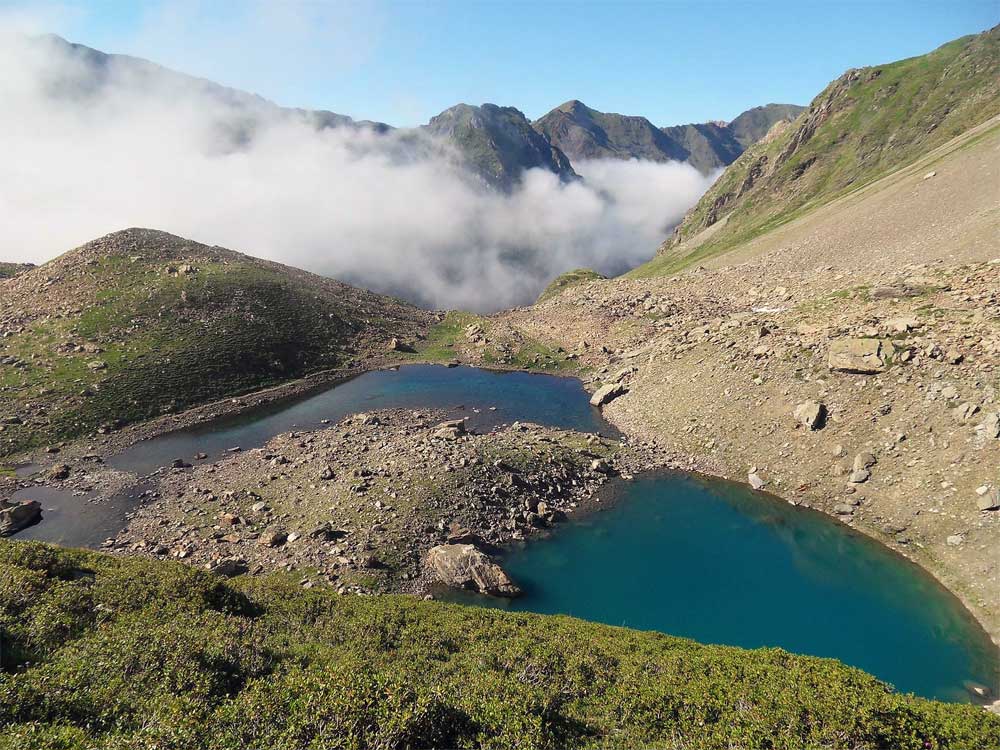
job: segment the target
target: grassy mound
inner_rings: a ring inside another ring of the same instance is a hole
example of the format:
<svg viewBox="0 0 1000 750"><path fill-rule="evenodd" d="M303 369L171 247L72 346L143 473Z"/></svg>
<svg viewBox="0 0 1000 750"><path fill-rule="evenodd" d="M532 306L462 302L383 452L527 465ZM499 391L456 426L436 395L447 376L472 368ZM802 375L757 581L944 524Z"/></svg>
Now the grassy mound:
<svg viewBox="0 0 1000 750"><path fill-rule="evenodd" d="M607 278L592 269L582 268L564 273L555 278L543 291L536 301L536 304L552 298L556 296L566 289L576 285L590 281Z"/></svg>
<svg viewBox="0 0 1000 750"><path fill-rule="evenodd" d="M428 314L402 303L305 272L155 231L136 229L111 234L6 282L0 304L0 341L0 398L11 404L14 418L0 436L0 457L49 441L90 433L102 426L135 422L220 397L251 390L384 351L389 337L406 337L427 324Z"/></svg>
<svg viewBox="0 0 1000 750"><path fill-rule="evenodd" d="M890 64L848 71L821 92L791 126L749 148L726 171L696 205L655 259L629 273L633 278L674 273L699 260L719 254L914 161L957 136L1000 113L1000 26L984 33L955 40L930 53ZM715 232L693 251L680 244L712 226Z"/></svg>
<svg viewBox="0 0 1000 750"><path fill-rule="evenodd" d="M224 580L180 564L124 559L32 543L0 542L0 748L220 748L587 747L780 748L983 748L1000 746L1000 719L970 705L950 705L899 695L869 675L831 660L797 656L775 649L747 651L556 617L477 610L401 597L343 597L276 578Z"/></svg>

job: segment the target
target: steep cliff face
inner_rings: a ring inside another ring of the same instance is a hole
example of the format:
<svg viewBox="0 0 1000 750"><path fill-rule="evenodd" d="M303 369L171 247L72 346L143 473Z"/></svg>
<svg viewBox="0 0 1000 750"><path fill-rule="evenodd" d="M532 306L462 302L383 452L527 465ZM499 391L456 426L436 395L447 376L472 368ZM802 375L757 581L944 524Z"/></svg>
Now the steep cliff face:
<svg viewBox="0 0 1000 750"><path fill-rule="evenodd" d="M981 34L958 39L928 54L882 66L849 70L826 87L791 126L774 132L744 152L692 210L659 252L676 252L677 246L726 218L726 225L718 227L709 242L720 252L809 207L822 204L906 164L960 134L1000 113L1000 26Z"/></svg>

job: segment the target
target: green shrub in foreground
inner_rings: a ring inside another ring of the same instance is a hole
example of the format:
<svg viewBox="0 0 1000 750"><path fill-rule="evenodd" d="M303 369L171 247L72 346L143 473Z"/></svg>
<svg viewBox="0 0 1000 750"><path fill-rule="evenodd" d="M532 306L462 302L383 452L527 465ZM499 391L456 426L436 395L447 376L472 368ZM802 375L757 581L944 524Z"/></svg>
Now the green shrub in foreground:
<svg viewBox="0 0 1000 750"><path fill-rule="evenodd" d="M881 748L1000 748L1000 719L970 705L945 704L897 694L867 674L834 661L793 655L777 649L747 651L556 617L478 610L402 597L340 597L327 590L304 590L281 578L225 581L180 564L113 558L96 553L8 541L0 542L0 624L3 652L0 675L0 748L345 748L472 747Z"/></svg>

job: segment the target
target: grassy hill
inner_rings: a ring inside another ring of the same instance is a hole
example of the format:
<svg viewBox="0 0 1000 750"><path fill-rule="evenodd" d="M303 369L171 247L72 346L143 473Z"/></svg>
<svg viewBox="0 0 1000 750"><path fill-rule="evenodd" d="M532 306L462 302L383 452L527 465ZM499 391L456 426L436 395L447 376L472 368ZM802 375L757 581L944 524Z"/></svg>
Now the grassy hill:
<svg viewBox="0 0 1000 750"><path fill-rule="evenodd" d="M558 617L480 610L398 596L366 597L339 596L329 589L305 589L282 577L223 579L181 564L119 558L38 544L0 541L0 749L55 748L393 748L416 747L562 748L566 747L811 748L977 749L999 746L1000 718L971 705L944 704L896 694L867 674L831 660L792 655L777 649L748 651Z"/></svg>
<svg viewBox="0 0 1000 750"><path fill-rule="evenodd" d="M536 301L536 304L556 296L566 289L581 283L606 278L592 269L582 268L566 272L560 275L556 278L545 288Z"/></svg>
<svg viewBox="0 0 1000 750"><path fill-rule="evenodd" d="M762 233L907 164L958 135L1000 113L1000 26L984 33L955 40L926 55L885 65L848 71L820 93L792 125L747 149L695 206L652 262L632 272L633 277L673 272L703 258L722 253Z"/></svg>
<svg viewBox="0 0 1000 750"><path fill-rule="evenodd" d="M6 423L0 435L0 456L42 444L148 418L230 394L236 394L383 352L390 337L409 337L426 326L431 315L403 303L295 269L152 230L130 229L103 237L4 283L0 306L0 418Z"/></svg>

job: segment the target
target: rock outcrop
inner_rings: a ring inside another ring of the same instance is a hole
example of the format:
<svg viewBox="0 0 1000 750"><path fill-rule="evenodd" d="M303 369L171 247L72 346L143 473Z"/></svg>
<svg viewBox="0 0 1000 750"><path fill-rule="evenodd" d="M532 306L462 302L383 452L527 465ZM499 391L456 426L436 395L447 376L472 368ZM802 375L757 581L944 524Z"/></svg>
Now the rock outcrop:
<svg viewBox="0 0 1000 750"><path fill-rule="evenodd" d="M519 594L520 590L509 578L503 569L488 556L472 544L443 544L432 548L427 554L427 564L437 579L449 586L475 590L483 594L504 597L513 597Z"/></svg>

